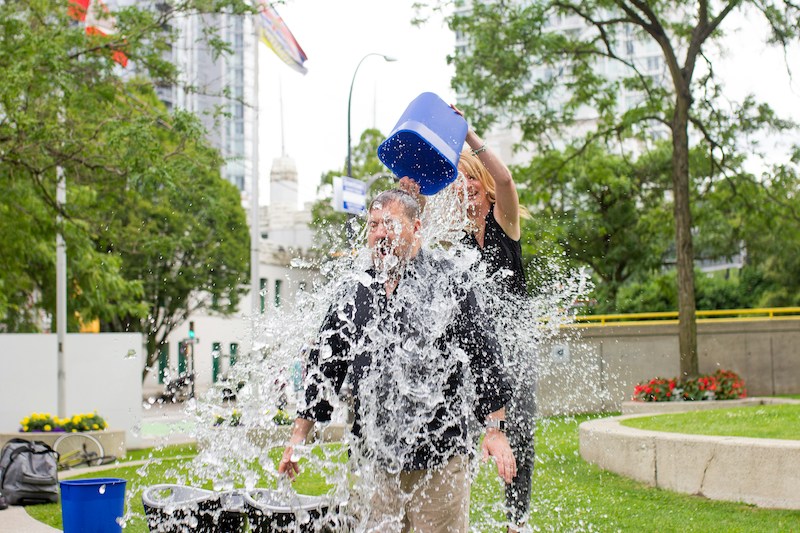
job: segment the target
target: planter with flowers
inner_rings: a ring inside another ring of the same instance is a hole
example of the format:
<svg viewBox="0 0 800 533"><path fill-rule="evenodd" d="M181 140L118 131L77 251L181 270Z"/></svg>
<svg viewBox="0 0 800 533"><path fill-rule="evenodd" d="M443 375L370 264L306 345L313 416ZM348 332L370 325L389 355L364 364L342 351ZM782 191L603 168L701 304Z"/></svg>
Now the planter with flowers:
<svg viewBox="0 0 800 533"><path fill-rule="evenodd" d="M11 439L18 438L33 441L41 441L53 447L58 438L68 433L83 433L91 436L98 440L103 447L105 454L120 457L126 454L125 430L110 430L105 419L96 412L89 413L81 413L62 418L48 413L35 412L21 419L18 433L0 433L0 447Z"/></svg>
<svg viewBox="0 0 800 533"><path fill-rule="evenodd" d="M717 370L715 373L682 380L675 378L664 378L658 377L638 383L634 388L632 401L622 402L622 414L673 412L731 407L753 403L747 396L744 380L735 372L726 370Z"/></svg>
<svg viewBox="0 0 800 533"><path fill-rule="evenodd" d="M235 409L225 414L214 414L211 432L199 432L198 437L198 446L201 450L207 447L224 445L233 439L245 438L247 442L258 447L271 447L285 444L290 437L294 421L293 417L283 410L269 411L265 413L262 420L252 423L245 419L240 411Z"/></svg>
<svg viewBox="0 0 800 533"><path fill-rule="evenodd" d="M218 443L225 442L230 439L244 439L248 442L257 446L273 445L277 442L285 442L288 438L285 427L282 423L280 410L270 419L269 412L264 413L263 419L253 422L251 418L246 420L241 411L234 409L224 414L213 414L212 431L208 434L201 432L198 436L198 446L201 450L209 445L205 441L210 438Z"/></svg>

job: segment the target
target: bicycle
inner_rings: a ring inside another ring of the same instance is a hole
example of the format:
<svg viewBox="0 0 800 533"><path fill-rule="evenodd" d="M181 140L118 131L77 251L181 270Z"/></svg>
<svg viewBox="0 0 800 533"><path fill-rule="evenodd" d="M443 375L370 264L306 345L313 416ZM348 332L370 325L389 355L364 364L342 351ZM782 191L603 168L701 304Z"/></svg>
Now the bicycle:
<svg viewBox="0 0 800 533"><path fill-rule="evenodd" d="M164 391L161 395L161 399L166 402L170 402L174 403L183 402L192 397L192 389L194 374L192 373L183 373L173 379L167 380L164 386Z"/></svg>
<svg viewBox="0 0 800 533"><path fill-rule="evenodd" d="M59 454L58 465L58 470L65 470L77 467L86 466L99 466L113 463L117 460L116 456L110 455L106 455L102 445L97 439L90 435L82 433L68 433L58 438L53 445L53 449Z"/></svg>

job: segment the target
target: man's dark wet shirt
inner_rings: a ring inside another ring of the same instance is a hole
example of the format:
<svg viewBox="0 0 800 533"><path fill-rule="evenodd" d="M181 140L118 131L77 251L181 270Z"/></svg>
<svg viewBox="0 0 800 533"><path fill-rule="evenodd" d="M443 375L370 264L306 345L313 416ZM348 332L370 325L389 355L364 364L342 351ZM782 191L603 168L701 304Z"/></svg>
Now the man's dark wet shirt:
<svg viewBox="0 0 800 533"><path fill-rule="evenodd" d="M352 432L365 454L382 463L392 463L406 471L429 468L443 463L456 454L467 453L471 441L466 434L469 409L479 421L505 405L510 396L499 350L488 320L477 299L448 261L421 252L410 263L393 294L388 298L377 272L369 271L370 283L354 285L340 301L331 306L321 329L318 345L310 352L306 385L306 409L299 411L301 417L321 422L330 421L332 410L328 395L338 394L345 380L349 380L354 400L354 421Z"/></svg>

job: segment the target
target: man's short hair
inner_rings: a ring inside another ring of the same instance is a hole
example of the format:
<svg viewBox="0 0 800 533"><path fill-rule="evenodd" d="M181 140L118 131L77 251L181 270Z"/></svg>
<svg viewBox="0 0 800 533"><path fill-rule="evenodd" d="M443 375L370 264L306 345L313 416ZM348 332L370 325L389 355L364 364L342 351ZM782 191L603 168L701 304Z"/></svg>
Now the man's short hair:
<svg viewBox="0 0 800 533"><path fill-rule="evenodd" d="M385 205L391 203L399 203L403 208L404 215L410 220L414 220L420 217L420 205L415 196L401 189L391 189L380 193L371 202L369 208L370 212L375 207L379 205Z"/></svg>

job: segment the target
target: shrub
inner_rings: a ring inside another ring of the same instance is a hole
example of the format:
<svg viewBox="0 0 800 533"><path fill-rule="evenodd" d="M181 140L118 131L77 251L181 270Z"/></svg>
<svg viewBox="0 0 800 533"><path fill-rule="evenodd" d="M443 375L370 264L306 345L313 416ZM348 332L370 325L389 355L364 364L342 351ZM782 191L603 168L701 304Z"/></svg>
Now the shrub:
<svg viewBox="0 0 800 533"><path fill-rule="evenodd" d="M215 415L214 426L220 426L226 423L227 420L227 425L235 427L241 425L242 414L239 410L234 409L231 413L229 420L221 415Z"/></svg>
<svg viewBox="0 0 800 533"><path fill-rule="evenodd" d="M46 413L34 413L20 421L20 432L73 432L96 431L108 429L108 423L96 412L77 414L70 417L62 418Z"/></svg>
<svg viewBox="0 0 800 533"><path fill-rule="evenodd" d="M647 382L637 384L634 390L634 400L655 402L660 401L670 401L674 399L674 390L676 387L676 379L654 378Z"/></svg>
<svg viewBox="0 0 800 533"><path fill-rule="evenodd" d="M221 415L215 415L214 426L220 426L227 423L227 425L234 426L242 425L242 413L237 410L233 410L229 419ZM273 416L272 421L277 425L290 425L293 423L293 419L283 410L277 410L276 414Z"/></svg>
<svg viewBox="0 0 800 533"><path fill-rule="evenodd" d="M24 418L20 421L20 432L40 432L63 431L63 427L61 425L61 419L48 413L32 413L31 415Z"/></svg>
<svg viewBox="0 0 800 533"><path fill-rule="evenodd" d="M712 400L716 399L717 382L715 376L701 376L686 380L682 386L682 399L688 401Z"/></svg>
<svg viewBox="0 0 800 533"><path fill-rule="evenodd" d="M293 419L286 412L282 410L278 410L273 418L273 422L277 425L281 426L292 425Z"/></svg>
<svg viewBox="0 0 800 533"><path fill-rule="evenodd" d="M714 374L701 376L680 381L675 378L670 379L656 378L637 384L634 389L633 400L638 401L658 402L665 401L686 401L721 400L743 398L747 396L744 380L733 371L717 370Z"/></svg>
<svg viewBox="0 0 800 533"><path fill-rule="evenodd" d="M714 376L717 381L716 399L722 400L729 399L743 398L747 396L744 380L739 375L732 371L717 370Z"/></svg>

